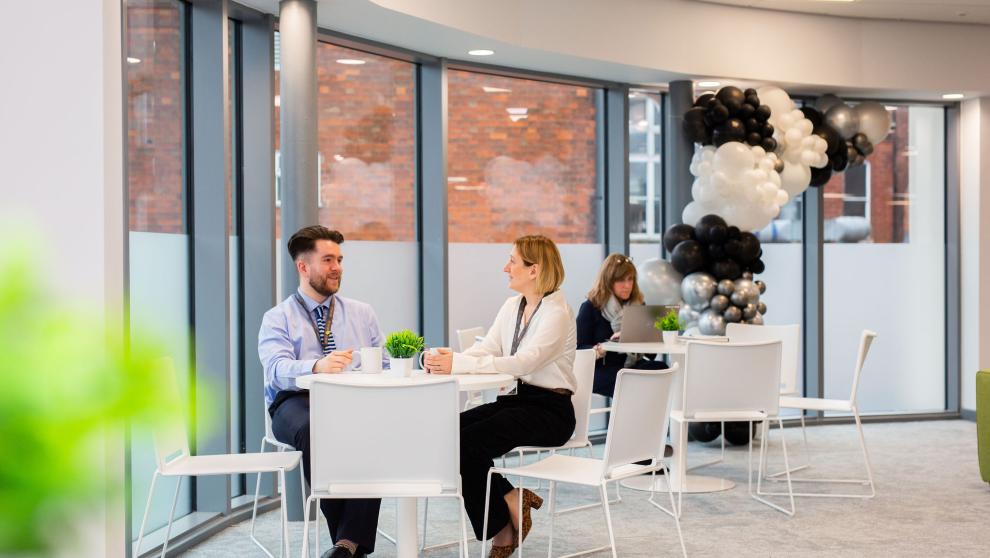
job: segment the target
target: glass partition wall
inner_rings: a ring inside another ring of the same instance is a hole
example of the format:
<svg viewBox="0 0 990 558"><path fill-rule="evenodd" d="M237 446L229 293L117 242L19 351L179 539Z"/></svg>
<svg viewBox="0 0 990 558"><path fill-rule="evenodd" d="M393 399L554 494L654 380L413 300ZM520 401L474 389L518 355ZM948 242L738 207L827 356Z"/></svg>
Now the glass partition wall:
<svg viewBox="0 0 990 558"><path fill-rule="evenodd" d="M823 354L824 370L810 379L822 384L826 398L848 395L859 332L866 327L879 332L860 387L861 409L874 413L957 412L946 408L946 323L959 317L943 310L952 264L946 256L946 106L890 104L895 129L861 168L851 170L788 204L759 236L763 242L768 324L815 323L823 330L823 342L807 337L803 349ZM460 63L443 71L447 82L447 216L448 340L455 344L454 329L489 325L508 291L502 269L513 239L523 234L544 233L559 243L568 276L563 289L575 310L583 300L605 254L606 213L602 208L608 159L602 157L605 87L536 74L494 73L486 68ZM406 327L422 332L425 321L438 319L421 305L419 162L417 56L347 38L337 45L329 33L318 44L318 193L319 223L345 233L346 274L341 294L372 303L386 332ZM132 323L146 325L166 341L185 395L193 399L197 385L191 364L196 347L189 330L193 323L193 255L189 201L195 189L187 178L187 134L200 124L186 110L188 78L187 4L174 0L131 0L126 6L130 314ZM272 138L243 137L241 95L246 60L240 55L241 24L233 20L228 29L229 158L227 162L229 342L228 413L211 418L234 452L256 447L257 440L246 438L246 420L265 412L256 401L245 401L245 367L253 356L252 327L244 313L244 197L243 156L245 142L272 142L278 159L278 40L271 72L274 116ZM675 130L663 129L662 92L633 89L628 98L629 208L624 225L636 263L660 255L661 211L670 185L663 185L662 144ZM149 433L132 431L129 459L132 536L136 534L155 462ZM181 490L176 513L190 526L217 516L217 511L200 505L192 482ZM232 480L225 514L241 509L253 490L253 476ZM152 503L149 530L164 526L171 501L162 495ZM275 175L276 225L269 233L277 253L285 249L278 224L280 176ZM820 196L824 216L818 228L809 227L808 196ZM821 246L823 266L806 278L808 254ZM818 313L812 283L823 284L824 312ZM160 494L171 495L175 483L159 483Z"/></svg>

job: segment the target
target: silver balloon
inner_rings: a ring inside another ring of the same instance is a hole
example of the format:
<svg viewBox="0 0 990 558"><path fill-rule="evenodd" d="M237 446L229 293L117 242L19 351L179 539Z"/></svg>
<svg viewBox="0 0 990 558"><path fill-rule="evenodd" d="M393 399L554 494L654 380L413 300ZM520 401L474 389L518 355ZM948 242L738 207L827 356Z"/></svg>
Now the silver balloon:
<svg viewBox="0 0 990 558"><path fill-rule="evenodd" d="M748 320L752 320L753 317L757 315L757 308L756 304L748 304L742 308L742 313L743 319Z"/></svg>
<svg viewBox="0 0 990 558"><path fill-rule="evenodd" d="M718 282L717 289L718 293L722 295L729 296L734 292L735 286L733 280L729 279L723 279Z"/></svg>
<svg viewBox="0 0 990 558"><path fill-rule="evenodd" d="M710 300L714 296L717 284L714 277L708 273L700 272L695 272L684 277L681 284L681 294L683 301L694 309L700 311L708 307Z"/></svg>
<svg viewBox="0 0 990 558"><path fill-rule="evenodd" d="M835 129L845 139L851 139L858 131L858 119L857 114L852 108L843 103L832 107L828 110L824 117L824 121Z"/></svg>
<svg viewBox="0 0 990 558"><path fill-rule="evenodd" d="M751 304L754 306L759 302L759 289L753 281L746 279L737 279L735 282L735 290L731 296L731 300L733 304L740 307L744 307Z"/></svg>
<svg viewBox="0 0 990 558"><path fill-rule="evenodd" d="M855 107L855 111L858 119L858 131L866 135L869 141L874 145L880 143L889 133L891 126L891 117L889 112L884 105L873 101L869 101L860 104Z"/></svg>
<svg viewBox="0 0 990 558"><path fill-rule="evenodd" d="M698 322L698 326L701 333L707 335L724 335L726 328L726 321L720 313L712 309L708 309L701 313Z"/></svg>
<svg viewBox="0 0 990 558"><path fill-rule="evenodd" d="M764 321L762 316L758 313L749 321L750 324L755 325L764 325Z"/></svg>
<svg viewBox="0 0 990 558"><path fill-rule="evenodd" d="M734 323L742 321L742 312L740 308L735 306L730 306L723 312L723 316L726 321Z"/></svg>
<svg viewBox="0 0 990 558"><path fill-rule="evenodd" d="M749 271L747 271L742 273L742 278L751 280L754 278L754 274Z"/></svg>
<svg viewBox="0 0 990 558"><path fill-rule="evenodd" d="M700 315L698 312L687 305L682 305L679 310L678 317L685 329L696 326Z"/></svg>
<svg viewBox="0 0 990 558"><path fill-rule="evenodd" d="M680 288L683 277L668 261L654 258L641 262L637 267L637 277L638 285L644 297L646 304L655 305L677 305L681 303L681 293Z"/></svg>
<svg viewBox="0 0 990 558"><path fill-rule="evenodd" d="M760 301L757 305L757 310L760 315L763 315L767 313L767 306L765 302Z"/></svg>
<svg viewBox="0 0 990 558"><path fill-rule="evenodd" d="M710 308L715 311L720 313L730 306L730 298L722 294L715 294L710 301Z"/></svg>
<svg viewBox="0 0 990 558"><path fill-rule="evenodd" d="M761 280L756 280L755 283L759 289L760 294L764 294L766 291L766 286L765 282Z"/></svg>
<svg viewBox="0 0 990 558"><path fill-rule="evenodd" d="M842 103L840 98L833 94L826 94L816 100L815 107L823 114L828 111L832 107Z"/></svg>

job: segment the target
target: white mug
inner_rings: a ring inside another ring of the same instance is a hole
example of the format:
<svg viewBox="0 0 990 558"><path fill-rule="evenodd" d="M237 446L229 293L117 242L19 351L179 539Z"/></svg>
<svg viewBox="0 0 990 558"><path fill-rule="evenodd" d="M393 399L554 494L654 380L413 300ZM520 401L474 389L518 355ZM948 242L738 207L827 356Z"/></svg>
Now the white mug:
<svg viewBox="0 0 990 558"><path fill-rule="evenodd" d="M421 353L419 357L418 362L420 369L426 370L425 363L425 358L427 354L432 355L436 355L439 353L437 348L430 348L425 350Z"/></svg>
<svg viewBox="0 0 990 558"><path fill-rule="evenodd" d="M365 347L360 349L361 366L359 370L363 373L382 373L382 347Z"/></svg>

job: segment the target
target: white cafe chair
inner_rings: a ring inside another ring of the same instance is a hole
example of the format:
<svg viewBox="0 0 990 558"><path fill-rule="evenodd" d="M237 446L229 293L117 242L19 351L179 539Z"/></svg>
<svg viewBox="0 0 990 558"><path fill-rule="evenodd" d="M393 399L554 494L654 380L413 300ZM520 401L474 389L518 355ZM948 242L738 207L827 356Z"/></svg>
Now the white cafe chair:
<svg viewBox="0 0 990 558"><path fill-rule="evenodd" d="M481 556L485 557L488 516L487 512L491 493L491 475L495 473L550 481L550 519L548 557L552 557L556 488L557 483L564 483L598 487L609 537L609 545L568 555L575 556L607 550L616 558L617 553L606 485L645 473L654 473L662 469L670 476L663 458L671 401L671 388L675 375L681 372L676 364L668 370L646 370L624 369L619 372L613 402L612 419L609 424L603 458L597 459L567 455L557 453L537 462L513 468L493 467L489 472L487 485L484 523L485 529L481 543ZM651 491L649 503L673 517L682 553L686 557L686 551L673 495L668 485L669 510L654 500L655 493ZM637 465L636 461L651 460L651 465ZM522 555L521 531L518 554ZM522 516L522 497L518 516Z"/></svg>
<svg viewBox="0 0 990 558"><path fill-rule="evenodd" d="M808 497L841 498L872 498L876 495L871 464L866 444L857 403L857 395L861 374L872 343L878 334L870 330L864 330L861 335L856 364L854 369L852 386L849 399L831 399L800 397L781 397L781 407L802 410L801 425L804 443L805 464L790 470L791 473L810 467L810 457L803 411L810 410L814 411L851 413L854 418L860 446L864 461L866 475L866 479L829 479L793 478L791 482L833 484L857 484L869 487L869 493L795 493L795 496ZM782 472L767 476L771 480L778 480Z"/></svg>
<svg viewBox="0 0 990 558"><path fill-rule="evenodd" d="M403 378L386 379L374 384L356 384L348 382L346 374L315 382L311 385L311 494L306 501L307 512L311 503L330 498L457 498L459 505L462 536L460 551L462 558L466 556L467 532L460 478L458 395L456 380L450 377L437 377L411 384ZM303 556L309 555L309 513L304 518ZM350 460L334 459L340 447L350 448ZM361 416L358 429L353 422L339 421L340 416ZM396 467L396 455L403 456L402 467ZM366 409L388 409L388 412L368 413ZM319 549L319 528L315 543Z"/></svg>
<svg viewBox="0 0 990 558"><path fill-rule="evenodd" d="M758 471L762 473L767 451L767 430L769 421L776 420L783 432L783 422L779 415L779 391L782 342L778 340L753 343L688 342L686 348L682 404L682 409L671 412L671 420L680 423L680 448L687 448L687 424L694 422L712 422L731 421L748 422L751 431L753 422L761 423L762 431ZM749 444L749 459L747 479L748 492L752 498L792 517L795 511L786 443L782 442L790 508L785 508L761 497L762 475L757 475L757 489L755 493L752 484L752 453L753 441L751 436ZM683 511L682 505L684 474L678 497L678 510Z"/></svg>
<svg viewBox="0 0 990 558"><path fill-rule="evenodd" d="M154 428L153 435L157 466L153 476L134 554L139 555L156 483L158 477L178 477L161 554L163 558L166 554L177 501L183 477L244 474L276 473L283 488L281 495L282 544L281 551L287 557L289 552L285 488L285 471L295 469L301 462L302 452L290 451L275 453L226 454L212 455L190 455L185 422L180 416L169 424L159 424ZM166 392L164 396L172 401L174 408L182 408L171 360L163 359L158 365ZM252 534L252 540L270 556L269 551Z"/></svg>
<svg viewBox="0 0 990 558"><path fill-rule="evenodd" d="M261 443L260 453L265 453L268 446L272 447L279 453L290 451L296 451L294 447L288 444L278 441L272 432L271 419L269 414L267 405L264 405L263 411L265 430ZM253 503L250 530L250 539L270 558L274 558L270 551L256 538L255 530L257 511L260 494L261 480L262 475L258 474L256 480L256 486ZM278 492L280 493L284 490L284 486L279 483Z"/></svg>

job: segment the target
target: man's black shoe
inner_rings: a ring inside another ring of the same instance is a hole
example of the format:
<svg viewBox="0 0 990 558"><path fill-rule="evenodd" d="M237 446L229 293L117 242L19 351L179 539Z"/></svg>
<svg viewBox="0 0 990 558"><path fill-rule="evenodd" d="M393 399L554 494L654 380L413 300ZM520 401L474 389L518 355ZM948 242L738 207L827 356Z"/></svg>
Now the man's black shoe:
<svg viewBox="0 0 990 558"><path fill-rule="evenodd" d="M353 555L346 547L340 546L335 546L323 554L321 558L366 558L366 554L359 550Z"/></svg>

